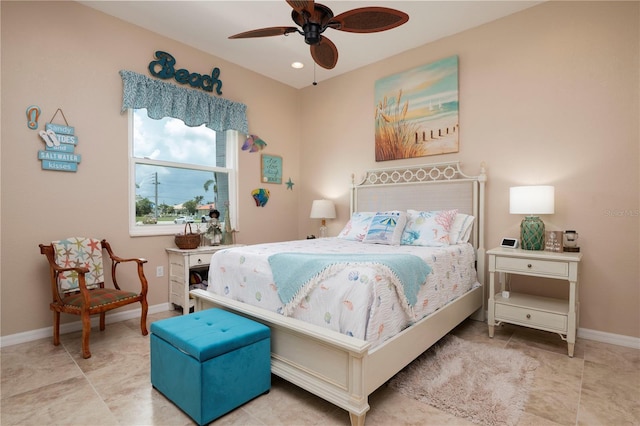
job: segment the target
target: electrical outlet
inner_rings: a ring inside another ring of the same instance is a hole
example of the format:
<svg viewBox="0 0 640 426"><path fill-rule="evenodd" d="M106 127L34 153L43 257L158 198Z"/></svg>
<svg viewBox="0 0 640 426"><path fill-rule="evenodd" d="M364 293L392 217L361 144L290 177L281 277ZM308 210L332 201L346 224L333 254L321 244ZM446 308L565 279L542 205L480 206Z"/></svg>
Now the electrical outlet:
<svg viewBox="0 0 640 426"><path fill-rule="evenodd" d="M163 266L158 266L156 269L156 275L157 277L161 277L164 276L164 270Z"/></svg>

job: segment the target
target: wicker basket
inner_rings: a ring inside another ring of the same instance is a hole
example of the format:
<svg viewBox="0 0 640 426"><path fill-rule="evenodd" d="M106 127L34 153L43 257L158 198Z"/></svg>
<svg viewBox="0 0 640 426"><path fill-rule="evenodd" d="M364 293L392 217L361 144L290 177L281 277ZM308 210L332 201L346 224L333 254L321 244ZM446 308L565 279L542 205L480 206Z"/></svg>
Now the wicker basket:
<svg viewBox="0 0 640 426"><path fill-rule="evenodd" d="M191 227L191 223L185 223L185 230L184 235L175 235L175 244L181 249L193 249L197 248L200 244L200 233L193 233ZM189 232L187 234L187 227L189 228Z"/></svg>

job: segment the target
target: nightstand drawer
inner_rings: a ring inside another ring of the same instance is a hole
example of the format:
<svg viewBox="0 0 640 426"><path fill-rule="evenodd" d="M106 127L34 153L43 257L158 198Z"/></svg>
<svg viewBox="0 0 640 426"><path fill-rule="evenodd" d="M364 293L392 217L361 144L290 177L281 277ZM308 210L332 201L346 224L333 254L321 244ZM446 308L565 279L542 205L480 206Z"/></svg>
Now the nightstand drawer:
<svg viewBox="0 0 640 426"><path fill-rule="evenodd" d="M169 296L169 303L175 304L175 305L179 306L188 312L189 309L194 307L195 303L195 300L191 298L188 299L188 302L185 302L185 298L182 295L176 294L171 293ZM186 306L183 305L188 305Z"/></svg>
<svg viewBox="0 0 640 426"><path fill-rule="evenodd" d="M191 271L198 271L203 279L207 279L207 270L210 264L213 253L223 249L232 248L242 246L242 244L234 244L232 245L204 246L194 249L185 249L169 248L165 249L168 254L170 267L169 282L169 301L175 305L181 306L185 315L191 312L189 308L194 306L194 300L189 294Z"/></svg>
<svg viewBox="0 0 640 426"><path fill-rule="evenodd" d="M495 308L495 316L497 320L503 319L506 321L532 327L537 327L556 330L562 332L567 332L567 316L559 314L520 307L496 303Z"/></svg>
<svg viewBox="0 0 640 426"><path fill-rule="evenodd" d="M189 256L189 267L191 267L206 266L210 264L212 253L205 253L201 254L193 254Z"/></svg>
<svg viewBox="0 0 640 426"><path fill-rule="evenodd" d="M172 277L170 280L170 294L175 294L180 295L184 294L186 290L185 287L187 285L184 281L180 281Z"/></svg>
<svg viewBox="0 0 640 426"><path fill-rule="evenodd" d="M507 272L510 271L518 273L528 273L540 275L548 275L562 277L568 277L569 271L569 266L567 262L561 262L531 259L516 258L510 257L497 256L495 261L496 265L496 269Z"/></svg>

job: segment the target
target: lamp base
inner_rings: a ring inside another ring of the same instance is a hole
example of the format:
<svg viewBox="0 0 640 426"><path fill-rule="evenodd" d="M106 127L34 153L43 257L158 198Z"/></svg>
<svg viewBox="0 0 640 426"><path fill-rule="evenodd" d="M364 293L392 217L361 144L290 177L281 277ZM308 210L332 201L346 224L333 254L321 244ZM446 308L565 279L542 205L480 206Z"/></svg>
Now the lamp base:
<svg viewBox="0 0 640 426"><path fill-rule="evenodd" d="M324 238L328 236L328 228L327 226L323 224L319 229L319 238Z"/></svg>
<svg viewBox="0 0 640 426"><path fill-rule="evenodd" d="M521 223L521 248L525 250L543 250L544 246L545 226L542 220L536 216L525 216Z"/></svg>

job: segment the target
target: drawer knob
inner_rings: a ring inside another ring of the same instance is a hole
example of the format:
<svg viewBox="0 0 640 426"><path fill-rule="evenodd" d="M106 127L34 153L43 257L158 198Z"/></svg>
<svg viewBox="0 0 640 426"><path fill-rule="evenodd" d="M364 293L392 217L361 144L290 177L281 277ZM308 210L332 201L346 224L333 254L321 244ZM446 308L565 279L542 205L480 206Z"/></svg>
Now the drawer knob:
<svg viewBox="0 0 640 426"><path fill-rule="evenodd" d="M526 317L527 319L531 319L531 314L527 314Z"/></svg>
<svg viewBox="0 0 640 426"><path fill-rule="evenodd" d="M529 268L532 268L532 264L527 264L528 269Z"/></svg>
<svg viewBox="0 0 640 426"><path fill-rule="evenodd" d="M200 259L198 259L197 263L200 264L202 263L202 260Z"/></svg>

